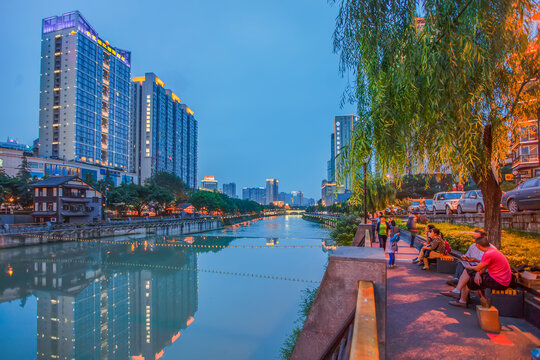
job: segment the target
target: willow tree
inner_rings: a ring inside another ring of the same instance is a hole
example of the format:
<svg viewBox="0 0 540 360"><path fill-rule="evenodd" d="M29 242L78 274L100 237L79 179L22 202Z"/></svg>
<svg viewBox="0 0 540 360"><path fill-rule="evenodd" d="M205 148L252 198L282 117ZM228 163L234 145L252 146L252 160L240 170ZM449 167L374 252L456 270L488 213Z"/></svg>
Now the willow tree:
<svg viewBox="0 0 540 360"><path fill-rule="evenodd" d="M341 69L354 74L354 80L347 92L358 104L358 109L371 129L372 136L365 138L372 146L380 171L400 177L411 164L419 164L432 174L446 168L459 176L470 176L483 192L485 207L485 227L491 242L499 248L501 231L500 212L501 189L498 174L510 150L510 137L518 135L518 121L537 114L536 97L538 93L536 82L540 69L538 45L531 17L537 4L530 0L501 0L497 1L477 0L455 1L443 0L405 1L365 0L341 0L334 36L335 51L340 53ZM350 151L343 161L355 164L355 151L364 152L365 146Z"/></svg>

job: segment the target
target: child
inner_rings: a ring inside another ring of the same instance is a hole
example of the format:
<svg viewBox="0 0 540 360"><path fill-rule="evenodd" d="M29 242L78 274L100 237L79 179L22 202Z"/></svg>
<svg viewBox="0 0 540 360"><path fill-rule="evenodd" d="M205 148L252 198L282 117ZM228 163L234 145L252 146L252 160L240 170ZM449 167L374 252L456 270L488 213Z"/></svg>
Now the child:
<svg viewBox="0 0 540 360"><path fill-rule="evenodd" d="M390 238L388 247L389 261L389 268L394 268L396 267L395 262L395 253L398 252L398 243L400 239L400 229L398 226L394 226L392 230L393 236Z"/></svg>

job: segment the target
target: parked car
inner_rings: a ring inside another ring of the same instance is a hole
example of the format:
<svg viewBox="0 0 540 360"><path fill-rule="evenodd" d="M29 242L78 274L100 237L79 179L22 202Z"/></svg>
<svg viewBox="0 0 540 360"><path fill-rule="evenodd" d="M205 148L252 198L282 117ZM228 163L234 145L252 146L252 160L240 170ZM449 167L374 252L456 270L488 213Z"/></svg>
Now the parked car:
<svg viewBox="0 0 540 360"><path fill-rule="evenodd" d="M433 212L433 199L424 199L421 203L419 209L420 212L425 214Z"/></svg>
<svg viewBox="0 0 540 360"><path fill-rule="evenodd" d="M540 176L526 181L519 185L514 189L505 193L503 196L502 201L503 206L511 212L517 212L523 210L540 210Z"/></svg>
<svg viewBox="0 0 540 360"><path fill-rule="evenodd" d="M433 213L434 215L440 212L443 212L447 214L451 214L457 211L458 202L461 197L465 192L461 192L455 191L457 192L441 192L434 195L433 202Z"/></svg>
<svg viewBox="0 0 540 360"><path fill-rule="evenodd" d="M484 205L482 192L479 190L471 190L473 191L468 191L460 198L458 202L457 213L460 214L468 212L484 213Z"/></svg>
<svg viewBox="0 0 540 360"><path fill-rule="evenodd" d="M408 213L418 213L420 208L421 200L414 200L410 203L412 204L407 208Z"/></svg>

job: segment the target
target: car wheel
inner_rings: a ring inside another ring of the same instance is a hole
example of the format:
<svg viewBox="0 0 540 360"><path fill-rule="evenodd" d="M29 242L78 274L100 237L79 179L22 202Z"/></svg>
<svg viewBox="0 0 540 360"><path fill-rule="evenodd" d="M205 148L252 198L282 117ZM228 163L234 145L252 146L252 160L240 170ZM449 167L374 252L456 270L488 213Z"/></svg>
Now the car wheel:
<svg viewBox="0 0 540 360"><path fill-rule="evenodd" d="M519 208L517 202L513 199L512 199L508 201L508 210L513 213L515 213L519 211Z"/></svg>
<svg viewBox="0 0 540 360"><path fill-rule="evenodd" d="M452 209L451 211L450 207L447 206L445 210L447 215L448 215L452 214Z"/></svg>
<svg viewBox="0 0 540 360"><path fill-rule="evenodd" d="M484 211L484 209L482 204L477 204L477 213L483 213Z"/></svg>
<svg viewBox="0 0 540 360"><path fill-rule="evenodd" d="M461 206L459 205L458 204L457 213L459 214L463 214L463 211Z"/></svg>

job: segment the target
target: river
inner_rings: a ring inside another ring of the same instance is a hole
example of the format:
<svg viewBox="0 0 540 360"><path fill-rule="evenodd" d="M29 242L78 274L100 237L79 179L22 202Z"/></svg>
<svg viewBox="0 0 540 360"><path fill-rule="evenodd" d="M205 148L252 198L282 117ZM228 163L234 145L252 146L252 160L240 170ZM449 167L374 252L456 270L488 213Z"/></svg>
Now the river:
<svg viewBox="0 0 540 360"><path fill-rule="evenodd" d="M103 242L84 241L0 250L0 325L2 329L0 344L3 359L147 359L277 359L284 340L294 327L304 289L316 287L322 278L329 254L323 245L329 235L328 230L315 223L304 221L298 216L280 216L251 222L193 236L181 236L134 238L125 237Z"/></svg>

